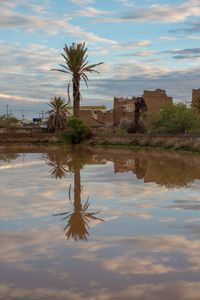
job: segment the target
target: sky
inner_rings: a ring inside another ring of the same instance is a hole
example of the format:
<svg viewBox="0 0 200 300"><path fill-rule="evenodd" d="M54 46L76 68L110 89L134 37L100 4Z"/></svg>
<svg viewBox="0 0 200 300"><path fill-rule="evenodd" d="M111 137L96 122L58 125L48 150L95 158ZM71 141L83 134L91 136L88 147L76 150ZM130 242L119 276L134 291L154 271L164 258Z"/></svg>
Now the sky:
<svg viewBox="0 0 200 300"><path fill-rule="evenodd" d="M144 90L165 89L168 95L173 97L174 102L187 102L191 100L192 88L200 88L200 0L142 0L41 0L15 0L11 1L0 0L0 114L5 114L8 106L9 113L19 116L23 115L27 118L38 116L49 109L47 104L52 97L59 96L67 98L67 85L70 78L65 74L49 70L65 62L61 55L65 44L70 45L74 42L85 42L88 49L88 58L90 63L105 62L97 68L100 74L89 75L89 85L88 89L83 82L81 86L82 101L81 105L105 105L109 108L113 106L113 96L122 97L142 96Z"/></svg>

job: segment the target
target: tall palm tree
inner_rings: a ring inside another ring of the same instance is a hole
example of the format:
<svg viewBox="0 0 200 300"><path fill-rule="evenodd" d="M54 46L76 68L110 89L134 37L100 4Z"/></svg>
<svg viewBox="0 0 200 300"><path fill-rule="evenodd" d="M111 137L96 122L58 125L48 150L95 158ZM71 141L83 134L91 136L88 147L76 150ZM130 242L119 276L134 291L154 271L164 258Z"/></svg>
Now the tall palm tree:
<svg viewBox="0 0 200 300"><path fill-rule="evenodd" d="M68 86L68 96L70 100L69 91L70 87L70 83L72 80L73 88L73 113L75 117L79 117L80 115L80 100L81 96L80 91L80 81L83 79L87 87L88 78L87 73L100 73L94 69L97 66L103 64L103 62L98 63L89 65L87 60L88 58L87 52L87 48L85 47L85 43L77 43L79 44L72 43L72 45L68 47L66 43L64 48L63 49L64 53L60 53L65 60L65 65L61 64L59 65L63 68L61 69L51 69L61 72L69 74L71 74L72 78L69 83Z"/></svg>
<svg viewBox="0 0 200 300"><path fill-rule="evenodd" d="M68 116L67 104L63 98L59 97L53 97L48 104L51 108L52 109L46 112L49 114L47 125L49 131L53 132L58 131L64 129L67 116Z"/></svg>

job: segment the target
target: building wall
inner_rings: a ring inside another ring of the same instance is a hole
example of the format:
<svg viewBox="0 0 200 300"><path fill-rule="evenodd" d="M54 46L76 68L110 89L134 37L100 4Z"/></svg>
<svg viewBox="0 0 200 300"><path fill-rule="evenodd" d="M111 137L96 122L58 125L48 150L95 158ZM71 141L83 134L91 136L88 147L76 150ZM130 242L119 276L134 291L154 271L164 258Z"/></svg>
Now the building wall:
<svg viewBox="0 0 200 300"><path fill-rule="evenodd" d="M191 104L192 108L200 108L200 89L193 89L192 92L192 102Z"/></svg>
<svg viewBox="0 0 200 300"><path fill-rule="evenodd" d="M168 97L165 91L166 90L159 89L154 90L156 91L144 91L143 96L144 99L147 106L149 112L158 112L165 103L173 103L172 97Z"/></svg>
<svg viewBox="0 0 200 300"><path fill-rule="evenodd" d="M94 118L93 117L92 112L89 108L89 110L80 110L80 117L84 122L87 125L91 127L101 127L105 125L103 124Z"/></svg>
<svg viewBox="0 0 200 300"><path fill-rule="evenodd" d="M113 111L109 111L103 112L99 110L97 112L97 121L101 122L102 123L107 127L109 127L113 126Z"/></svg>
<svg viewBox="0 0 200 300"><path fill-rule="evenodd" d="M121 120L126 119L132 120L134 118L134 114L135 106L134 104L136 99L135 97L130 98L132 99L126 98L120 98L114 97L113 114L113 124L114 126L118 126L120 124Z"/></svg>

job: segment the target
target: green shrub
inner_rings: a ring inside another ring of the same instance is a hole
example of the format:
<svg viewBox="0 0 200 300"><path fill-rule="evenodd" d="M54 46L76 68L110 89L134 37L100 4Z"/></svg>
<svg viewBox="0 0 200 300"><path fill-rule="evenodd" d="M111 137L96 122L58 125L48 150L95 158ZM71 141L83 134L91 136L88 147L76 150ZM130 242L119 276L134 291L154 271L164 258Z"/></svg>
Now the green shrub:
<svg viewBox="0 0 200 300"><path fill-rule="evenodd" d="M160 112L151 114L148 115L148 128L150 132L155 133L165 133L170 134L170 133L174 134L189 133L193 132L194 133L199 131L200 127L200 120L198 116L189 108L184 104L176 104L172 105L170 104L166 104L168 105L164 105Z"/></svg>
<svg viewBox="0 0 200 300"><path fill-rule="evenodd" d="M77 144L81 142L83 140L88 138L92 135L91 130L88 126L86 126L82 120L73 116L71 117L69 117L66 123L66 129L64 132L64 136L67 140L68 141L73 144Z"/></svg>
<svg viewBox="0 0 200 300"><path fill-rule="evenodd" d="M10 116L6 117L8 116L5 115L1 116L0 117L0 127L3 127L7 128L16 126L18 124L18 120L14 117Z"/></svg>

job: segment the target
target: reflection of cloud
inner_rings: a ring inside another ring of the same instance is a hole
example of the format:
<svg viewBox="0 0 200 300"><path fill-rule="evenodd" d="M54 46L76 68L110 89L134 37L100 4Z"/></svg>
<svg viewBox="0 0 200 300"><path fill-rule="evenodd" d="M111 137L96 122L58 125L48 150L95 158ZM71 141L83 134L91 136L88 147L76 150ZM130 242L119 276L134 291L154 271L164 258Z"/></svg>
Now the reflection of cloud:
<svg viewBox="0 0 200 300"><path fill-rule="evenodd" d="M102 264L105 269L122 275L133 274L160 274L170 272L176 270L173 268L169 267L157 262L156 259L151 258L144 258L134 257L130 255L126 255L128 256L122 256L116 257L116 256L112 259L106 259Z"/></svg>
<svg viewBox="0 0 200 300"><path fill-rule="evenodd" d="M19 169L21 168L34 166L38 165L42 165L44 163L41 161L36 160L38 161L33 161L20 163L6 164L0 165L0 170L15 169Z"/></svg>
<svg viewBox="0 0 200 300"><path fill-rule="evenodd" d="M96 283L88 288L86 292L82 292L77 290L69 289L60 289L47 288L45 287L28 289L24 288L18 288L11 284L0 284L0 292L3 298L9 295L9 299L13 298L17 298L21 299L23 298L37 300L35 299L61 300L66 299L81 300L79 299L88 300L108 300L113 299L128 300L132 299L137 300L153 300L158 299L167 300L171 299L182 300L199 300L199 295L200 283L198 282L174 281L176 282L153 284L141 284L129 285L125 288L109 290L108 288L102 288L98 286L95 288Z"/></svg>
<svg viewBox="0 0 200 300"><path fill-rule="evenodd" d="M96 249L94 244L92 252L89 247L87 248L81 247L81 253L74 256L78 259L100 264L104 269L124 276L130 274L148 274L155 275L161 273L179 273L200 272L200 256L199 252L200 246L200 241L196 240L188 239L180 235L154 235L150 236L124 237L113 237L104 238L102 241L98 240L98 245ZM102 257L98 255L98 250L104 248L104 252L107 249L121 249L123 255L119 255L113 251L112 258ZM177 254L181 258L180 261L176 259L177 262L175 268L174 266L173 257L174 253L177 258Z"/></svg>

